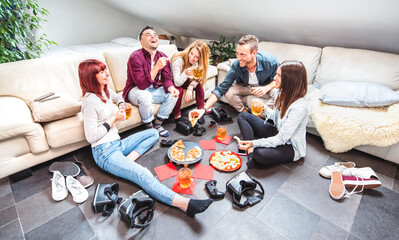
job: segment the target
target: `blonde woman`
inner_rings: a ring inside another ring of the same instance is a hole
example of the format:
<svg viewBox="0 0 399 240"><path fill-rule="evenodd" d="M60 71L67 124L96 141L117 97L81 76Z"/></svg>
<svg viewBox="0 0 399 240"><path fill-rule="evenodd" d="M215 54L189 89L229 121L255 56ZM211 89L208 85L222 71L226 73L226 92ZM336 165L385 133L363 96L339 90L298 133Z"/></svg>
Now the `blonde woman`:
<svg viewBox="0 0 399 240"><path fill-rule="evenodd" d="M210 53L209 48L207 44L201 40L197 40L191 44L183 51L173 55L171 59L171 67L174 83L176 87L180 93L177 102L173 111L175 120L180 119L181 115L181 103L183 96L183 90L186 89L184 100L187 102L191 100L193 95L193 91L195 91L195 94L197 109L202 109L204 106L204 90L203 88L206 82L206 77L209 64L209 57ZM200 79L194 79L193 73L193 69L197 67L203 69L202 76Z"/></svg>

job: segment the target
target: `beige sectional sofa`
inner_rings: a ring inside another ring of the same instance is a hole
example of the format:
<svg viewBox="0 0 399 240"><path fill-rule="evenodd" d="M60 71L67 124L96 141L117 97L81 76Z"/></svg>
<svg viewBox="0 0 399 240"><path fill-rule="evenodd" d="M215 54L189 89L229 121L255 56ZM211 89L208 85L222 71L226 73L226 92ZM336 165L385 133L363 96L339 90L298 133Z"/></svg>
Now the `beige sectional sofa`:
<svg viewBox="0 0 399 240"><path fill-rule="evenodd" d="M291 44L268 42L259 42L259 50L268 52L274 55L281 62L285 60L299 60L303 62L307 70L308 79L308 83L314 85L321 85L328 82L337 81L366 82L377 83L388 86L395 91L399 91L399 55L365 50L330 47L321 48ZM399 164L399 142L391 145L382 147L367 144L358 146L354 148L389 161ZM345 116L345 112L349 111L363 111L361 117L365 116L367 123L368 118L373 119L379 110L374 112L368 109L364 109L345 107L337 107L336 115L341 117L335 125L339 125L347 120ZM221 63L217 66L219 71L218 76L218 83L223 81L234 59ZM321 135L316 129L310 116L307 131L312 134ZM308 100L313 102L317 101L315 105L320 105L317 94L310 94L313 87L309 87ZM399 124L399 115L396 114L389 119L395 126ZM332 132L337 137L343 135L343 131L349 131L352 129L345 129L341 131ZM311 114L319 114L311 109ZM252 98L248 97L248 104ZM380 111L387 111L383 107ZM328 146L325 141L326 148L329 149ZM221 101L226 101L223 97ZM336 89L337 92L342 89ZM370 111L365 114L364 111ZM312 116L317 118L317 115ZM358 119L363 121L365 119ZM339 126L336 126L338 130Z"/></svg>
<svg viewBox="0 0 399 240"><path fill-rule="evenodd" d="M57 95L67 96L77 102L81 101L81 93L78 76L78 66L81 61L90 58L98 59L106 63L110 72L112 80L109 87L121 94L127 78L127 60L131 53L140 47L128 47L124 46L118 47L108 47L103 49L97 45L96 48L85 48L64 54L10 63L0 64L0 179L80 148L89 144L85 139L83 128L82 116L80 112L71 116L48 122L35 122L29 104L36 98L52 91ZM117 124L120 132L133 128L142 124L138 108L134 107L131 118ZM216 67L211 66L208 72L208 80L204 90L206 99L215 86L217 71ZM178 51L176 45L160 45L159 50L164 52L170 57ZM183 108L196 102L183 103ZM154 105L156 112L160 105Z"/></svg>

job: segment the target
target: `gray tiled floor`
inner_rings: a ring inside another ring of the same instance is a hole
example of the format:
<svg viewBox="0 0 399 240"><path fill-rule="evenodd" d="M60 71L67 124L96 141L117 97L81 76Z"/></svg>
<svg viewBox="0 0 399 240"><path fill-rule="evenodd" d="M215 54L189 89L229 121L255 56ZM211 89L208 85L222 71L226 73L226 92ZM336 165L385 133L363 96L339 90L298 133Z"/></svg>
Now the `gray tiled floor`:
<svg viewBox="0 0 399 240"><path fill-rule="evenodd" d="M399 171L397 165L354 150L346 153L333 154L324 149L321 138L311 135L307 135L307 156L298 162L258 169L251 169L247 172L261 182L265 189L265 198L253 207L242 209L232 207L231 197L228 193L223 200L216 200L207 211L192 218L188 217L181 211L158 202L153 222L145 230L129 229L116 212L107 218L93 212L91 208L91 202L95 187L99 183L119 182L120 186L119 196L125 198L139 189L137 185L106 173L96 166L92 158L90 147L86 147L33 168L33 176L12 184L7 177L0 180L0 239L173 239L346 239L396 239L399 234ZM333 164L338 161L350 161L355 161L359 167L370 166L377 172L383 184L380 188L365 191L361 194L352 195L350 199L335 201L330 198L328 192L329 180L319 176L318 171L321 167ZM51 187L50 180L52 176L47 170L52 161L73 161L75 157L84 162L95 178L95 184L88 189L90 197L85 203L79 204L74 203L71 196L60 202L55 202L51 197ZM169 162L166 156L167 149L156 145L136 162L148 168L154 174L153 168ZM183 136L176 131L172 120L168 120L164 125L171 133L170 139L179 138L190 141L212 139L215 135L215 130L209 128L203 137ZM218 182L218 189L225 191L225 182L238 173L247 170L243 156L244 163L240 170L230 173L215 171L214 177ZM205 188L205 181L197 179L194 195L190 198L208 198ZM241 135L234 117L234 122L227 123L228 135ZM236 151L237 143L233 140L229 145L217 144L217 150L226 149ZM207 164L212 151L205 151L201 164ZM144 128L140 127L121 134L123 138ZM217 104L227 110L231 115L235 115L235 110L224 104ZM171 178L161 182L171 188L175 178ZM211 118L207 117L206 127Z"/></svg>

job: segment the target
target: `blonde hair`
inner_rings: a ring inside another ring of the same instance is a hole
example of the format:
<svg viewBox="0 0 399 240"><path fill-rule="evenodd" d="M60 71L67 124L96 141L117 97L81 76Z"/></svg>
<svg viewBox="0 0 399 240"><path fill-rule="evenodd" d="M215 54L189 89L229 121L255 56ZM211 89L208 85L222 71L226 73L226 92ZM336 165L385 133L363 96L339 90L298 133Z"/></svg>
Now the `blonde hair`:
<svg viewBox="0 0 399 240"><path fill-rule="evenodd" d="M210 51L208 45L204 42L201 40L196 40L196 41L192 43L185 49L181 52L177 53L173 55L170 62L172 62L178 58L182 58L183 62L183 66L181 72L181 73L186 69L191 66L190 62L189 61L189 53L193 48L197 49L199 53L199 57L198 66L203 69L203 74L202 79L200 82L201 85L204 86L206 82L206 77L209 64Z"/></svg>

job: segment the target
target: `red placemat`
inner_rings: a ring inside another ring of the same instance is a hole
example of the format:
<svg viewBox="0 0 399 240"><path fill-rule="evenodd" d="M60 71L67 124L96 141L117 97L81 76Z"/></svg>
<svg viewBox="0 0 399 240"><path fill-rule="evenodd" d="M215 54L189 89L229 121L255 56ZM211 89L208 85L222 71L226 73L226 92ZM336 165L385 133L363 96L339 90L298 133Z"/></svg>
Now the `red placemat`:
<svg viewBox="0 0 399 240"><path fill-rule="evenodd" d="M194 178L196 178L208 180L212 180L213 178L214 173L214 169L212 166L206 165L196 164L195 169L194 167L194 172L192 176Z"/></svg>
<svg viewBox="0 0 399 240"><path fill-rule="evenodd" d="M221 141L215 136L214 140L219 143L221 143L227 145L228 145L232 138L232 136L228 136L226 135L225 139L222 141Z"/></svg>
<svg viewBox="0 0 399 240"><path fill-rule="evenodd" d="M178 175L175 179L175 181L172 187L172 191L179 193L193 195L196 182L196 179L194 178L192 178L192 183L190 187L186 188L181 188L180 183L179 185Z"/></svg>
<svg viewBox="0 0 399 240"><path fill-rule="evenodd" d="M173 164L174 163L170 163L160 166L154 168L155 173L156 173L159 180L159 181L163 181L164 180L172 177L177 175L178 173L178 172Z"/></svg>
<svg viewBox="0 0 399 240"><path fill-rule="evenodd" d="M216 144L215 140L199 140L199 145L205 150L216 150Z"/></svg>

